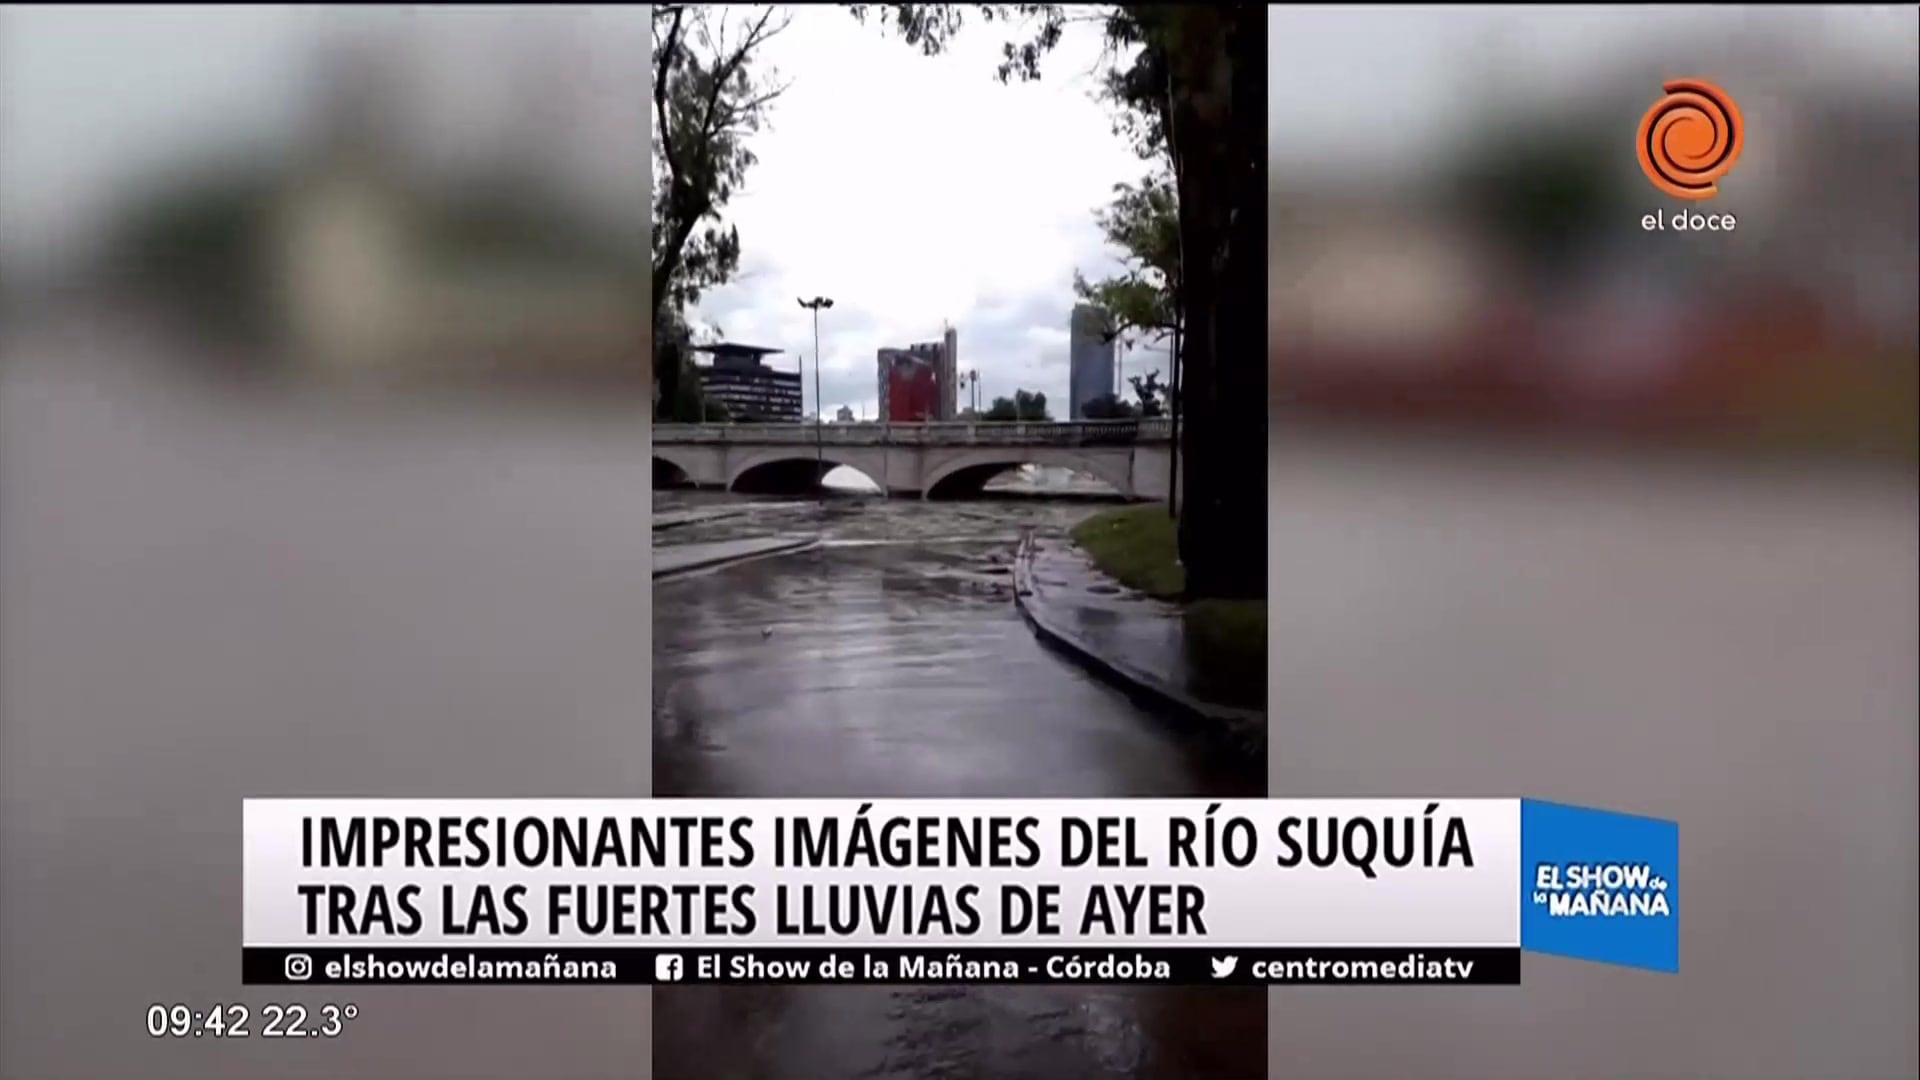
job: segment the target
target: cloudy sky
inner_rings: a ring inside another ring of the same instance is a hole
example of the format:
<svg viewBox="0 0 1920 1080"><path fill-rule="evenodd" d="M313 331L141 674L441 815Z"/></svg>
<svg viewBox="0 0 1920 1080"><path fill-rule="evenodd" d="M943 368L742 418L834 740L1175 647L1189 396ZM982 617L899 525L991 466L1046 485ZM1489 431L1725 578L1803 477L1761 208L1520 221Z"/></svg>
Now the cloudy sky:
<svg viewBox="0 0 1920 1080"><path fill-rule="evenodd" d="M1096 277L1116 268L1092 218L1117 182L1136 179L1147 169L1111 131L1108 111L1092 98L1102 46L1097 26L1072 26L1036 84L1003 86L993 77L1006 31L999 25L969 23L950 54L933 59L836 8L795 7L791 26L767 49L766 58L792 86L775 106L772 129L752 143L759 160L726 215L741 233L742 265L738 280L702 299L694 318L722 329L727 339L786 350L775 362L791 366L805 354L808 403L813 404L812 323L796 299L824 294L836 302L821 318L822 392L829 417L842 403L876 416L876 349L938 338L945 322L958 328L960 367L978 369L985 400L1024 388L1045 392L1062 416L1067 385L1068 325L1075 268ZM1126 357L1129 372L1164 366L1163 354L1137 351Z"/></svg>

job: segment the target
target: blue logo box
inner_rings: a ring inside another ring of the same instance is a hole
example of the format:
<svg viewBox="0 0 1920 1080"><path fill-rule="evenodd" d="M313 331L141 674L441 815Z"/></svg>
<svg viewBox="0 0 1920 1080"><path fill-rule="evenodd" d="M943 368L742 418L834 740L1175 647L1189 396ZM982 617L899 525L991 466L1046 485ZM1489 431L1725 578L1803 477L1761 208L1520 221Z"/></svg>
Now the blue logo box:
<svg viewBox="0 0 1920 1080"><path fill-rule="evenodd" d="M1521 800L1521 947L1528 951L1673 973L1679 971L1679 828L1674 822L1603 810L1529 800Z"/></svg>

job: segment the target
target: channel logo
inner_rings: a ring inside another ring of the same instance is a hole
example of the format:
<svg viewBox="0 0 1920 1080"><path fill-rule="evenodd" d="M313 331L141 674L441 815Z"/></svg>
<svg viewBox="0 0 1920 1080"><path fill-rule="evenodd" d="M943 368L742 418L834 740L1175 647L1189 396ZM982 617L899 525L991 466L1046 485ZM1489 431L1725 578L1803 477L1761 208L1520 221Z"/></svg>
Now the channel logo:
<svg viewBox="0 0 1920 1080"><path fill-rule="evenodd" d="M659 982L670 982L679 981L684 975L684 960L679 954L662 954L655 957L655 979Z"/></svg>
<svg viewBox="0 0 1920 1080"><path fill-rule="evenodd" d="M1699 200L1711 198L1718 193L1718 181L1734 169L1744 146L1745 124L1735 100L1718 86L1699 78L1667 81L1662 88L1666 94L1647 111L1639 127L1637 152L1642 169L1657 189L1678 199Z"/></svg>
<svg viewBox="0 0 1920 1080"><path fill-rule="evenodd" d="M290 981L306 981L310 979L312 974L312 958L306 954L289 954L284 958L283 969L285 977Z"/></svg>

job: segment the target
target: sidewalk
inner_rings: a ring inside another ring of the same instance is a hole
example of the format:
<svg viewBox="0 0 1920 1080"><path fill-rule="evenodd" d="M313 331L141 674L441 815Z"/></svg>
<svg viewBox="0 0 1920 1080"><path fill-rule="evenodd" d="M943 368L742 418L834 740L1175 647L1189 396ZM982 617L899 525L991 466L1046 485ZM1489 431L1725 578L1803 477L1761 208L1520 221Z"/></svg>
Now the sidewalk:
<svg viewBox="0 0 1920 1080"><path fill-rule="evenodd" d="M683 575L751 559L806 550L818 545L818 537L775 536L701 543L692 543L653 548L652 578L656 580Z"/></svg>
<svg viewBox="0 0 1920 1080"><path fill-rule="evenodd" d="M1130 592L1105 576L1066 537L1042 538L1029 533L1022 542L1015 569L1016 602L1041 637L1067 651L1098 675L1128 690L1211 726L1237 741L1265 743L1265 713L1218 703L1188 662L1186 636L1179 606Z"/></svg>

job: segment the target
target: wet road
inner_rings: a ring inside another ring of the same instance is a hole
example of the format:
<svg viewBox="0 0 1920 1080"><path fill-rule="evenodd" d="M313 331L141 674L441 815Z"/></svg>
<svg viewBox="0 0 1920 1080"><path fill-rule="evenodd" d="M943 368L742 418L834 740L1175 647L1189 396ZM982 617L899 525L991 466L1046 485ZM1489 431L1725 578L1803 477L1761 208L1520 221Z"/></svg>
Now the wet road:
<svg viewBox="0 0 1920 1080"><path fill-rule="evenodd" d="M1059 532L1096 508L1085 503L1005 501L955 504L841 499L755 507L740 518L671 530L662 543L777 532L820 532L824 546L655 587L655 792L667 795L764 796L1150 796L1262 794L1265 778L1228 768L1185 744L1163 723L1037 643L1011 605L1009 561L1022 525ZM656 990L655 1075L665 1080L743 1077L1005 1078L1241 1078L1265 1075L1265 994L1193 990L1097 988L676 988ZM713 504L713 496L657 495L657 511Z"/></svg>

